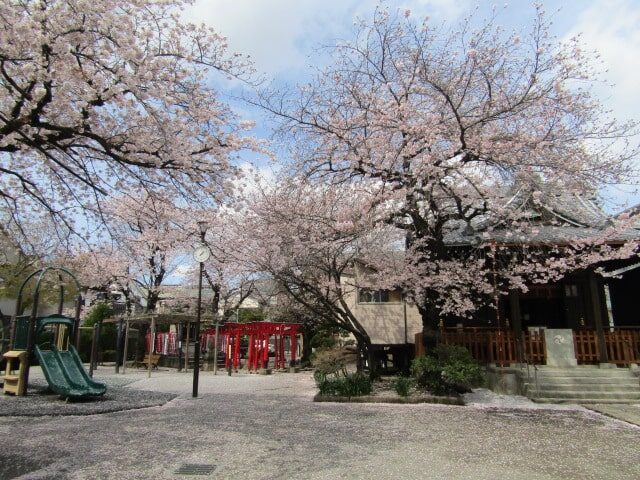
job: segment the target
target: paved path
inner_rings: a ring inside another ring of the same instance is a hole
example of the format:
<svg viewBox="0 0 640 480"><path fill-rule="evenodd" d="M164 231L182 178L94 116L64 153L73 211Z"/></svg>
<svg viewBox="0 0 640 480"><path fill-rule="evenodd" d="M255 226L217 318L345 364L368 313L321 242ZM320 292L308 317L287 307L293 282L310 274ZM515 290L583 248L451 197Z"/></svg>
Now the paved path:
<svg viewBox="0 0 640 480"><path fill-rule="evenodd" d="M0 458L0 478L9 478L22 471L24 479L177 479L181 478L322 479L592 479L611 478L640 479L640 429L579 407L527 409L453 406L313 403L314 386L309 374L248 375L236 376L201 374L201 398L190 399L191 375L159 372L147 380L143 373L128 374L125 379L133 381L128 388L181 394L164 406L97 415L58 417L0 417L0 432L5 440ZM174 473L183 463L216 464L218 470L209 477L183 477Z"/></svg>
<svg viewBox="0 0 640 480"><path fill-rule="evenodd" d="M589 409L629 423L634 424L640 427L640 404L634 404L630 405L624 404L592 404L584 406Z"/></svg>

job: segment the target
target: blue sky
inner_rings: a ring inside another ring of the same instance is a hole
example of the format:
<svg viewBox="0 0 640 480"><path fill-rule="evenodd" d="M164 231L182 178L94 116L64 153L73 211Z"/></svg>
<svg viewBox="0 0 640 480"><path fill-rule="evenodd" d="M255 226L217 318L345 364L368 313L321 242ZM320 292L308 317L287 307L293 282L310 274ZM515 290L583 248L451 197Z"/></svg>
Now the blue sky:
<svg viewBox="0 0 640 480"><path fill-rule="evenodd" d="M371 17L378 1L374 0L199 0L185 13L188 19L198 22L205 22L227 37L231 50L251 55L257 69L267 77L280 83L294 85L304 80L327 60L319 51L319 47L333 43L337 40L352 38L354 19ZM541 2L553 22L553 32L559 39L568 38L580 32L586 48L598 51L607 70L606 81L615 85L613 88L603 84L593 91L613 112L614 116L620 120L640 118L640 0L550 0ZM495 5L500 11L498 22L508 30L525 31L530 27L534 13L532 3L527 0L500 2L461 0L408 0L386 2L388 6L411 10L413 16L422 17L427 15L435 22L454 22L478 9L477 15L488 16ZM269 136L270 126L257 111L234 101L243 117L253 118L259 123L254 134L264 137ZM640 203L640 195L627 186L610 190L609 195L617 198L620 208L625 203ZM618 206L611 204L610 208L616 211Z"/></svg>

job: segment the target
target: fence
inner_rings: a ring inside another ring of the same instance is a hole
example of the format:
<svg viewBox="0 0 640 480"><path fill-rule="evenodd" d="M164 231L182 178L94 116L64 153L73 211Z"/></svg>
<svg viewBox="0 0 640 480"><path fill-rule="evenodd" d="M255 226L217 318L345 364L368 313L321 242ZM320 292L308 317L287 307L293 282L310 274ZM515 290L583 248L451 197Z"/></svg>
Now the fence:
<svg viewBox="0 0 640 480"><path fill-rule="evenodd" d="M546 359L546 351L543 331L525 331L519 339L513 330L499 328L465 327L444 328L440 328L440 343L448 345L457 345L465 347L476 361L482 364L493 363L499 366L506 366L514 363L527 362L535 364L544 364ZM416 355L424 354L422 339L422 334L418 333L416 337Z"/></svg>
<svg viewBox="0 0 640 480"><path fill-rule="evenodd" d="M523 332L519 340L514 331L505 329L473 327L456 327L454 328L440 328L440 343L463 346L469 350L474 359L480 363L494 363L500 366L521 362L540 364L546 364L546 353L544 329ZM607 327L603 333L608 363L620 365L640 364L640 327ZM596 330L582 328L574 331L574 347L578 364L593 364L601 362L600 342ZM421 334L416 334L416 355L424 354Z"/></svg>
<svg viewBox="0 0 640 480"><path fill-rule="evenodd" d="M608 363L623 365L627 365L635 363L640 363L640 327L611 327L605 329L603 333ZM574 343L576 358L579 364L584 364L597 363L601 361L600 348L597 331L588 329L580 329L574 332Z"/></svg>

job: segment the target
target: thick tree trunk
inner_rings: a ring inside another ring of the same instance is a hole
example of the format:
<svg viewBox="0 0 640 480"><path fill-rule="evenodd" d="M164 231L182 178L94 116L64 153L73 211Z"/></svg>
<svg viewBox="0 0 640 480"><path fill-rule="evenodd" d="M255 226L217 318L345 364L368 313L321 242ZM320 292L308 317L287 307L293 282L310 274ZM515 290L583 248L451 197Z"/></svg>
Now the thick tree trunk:
<svg viewBox="0 0 640 480"><path fill-rule="evenodd" d="M302 366L306 366L310 365L311 361L312 348L311 345L312 331L302 331L302 353L300 361Z"/></svg>
<svg viewBox="0 0 640 480"><path fill-rule="evenodd" d="M370 378L375 379L379 376L377 363L375 359L372 347L371 342L367 337L357 335L356 338L358 353L357 371L363 373L368 372ZM367 365L365 368L364 361L366 359Z"/></svg>
<svg viewBox="0 0 640 480"><path fill-rule="evenodd" d="M434 292L427 292L426 297L421 304L416 305L421 315L423 326L423 344L425 353L429 353L439 342L439 324L442 317L437 305L437 294ZM416 238L431 237L432 239L416 249L416 253L419 257L421 262L431 262L437 260L446 260L448 257L447 250L443 238L443 233L441 228L437 228L431 232L425 230L414 233L415 238L407 236L406 242L407 248L415 247ZM414 225L418 226L422 225L422 218L418 216L413 218Z"/></svg>
<svg viewBox="0 0 640 480"><path fill-rule="evenodd" d="M421 315L423 325L422 338L425 353L429 353L436 347L439 342L440 338L439 321L440 323L440 315L437 309L430 305L419 305L418 308Z"/></svg>

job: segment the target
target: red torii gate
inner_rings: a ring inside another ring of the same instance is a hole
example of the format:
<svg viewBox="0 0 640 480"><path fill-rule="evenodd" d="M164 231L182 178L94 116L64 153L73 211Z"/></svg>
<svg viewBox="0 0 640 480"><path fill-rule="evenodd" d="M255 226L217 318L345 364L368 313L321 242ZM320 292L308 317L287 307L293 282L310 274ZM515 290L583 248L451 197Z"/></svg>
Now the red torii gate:
<svg viewBox="0 0 640 480"><path fill-rule="evenodd" d="M285 354L285 337L290 337L290 362L296 361L297 336L300 332L302 325L297 323L255 322L247 323L226 323L220 327L219 332L225 354L225 369L232 365L233 369L238 369L241 355L240 346L241 337L245 335L249 336L247 360L246 365L248 370L254 370L267 367L269 362L269 352L270 338L274 336L275 358L275 368L286 368L287 360ZM204 331L203 335L214 335L214 329Z"/></svg>

